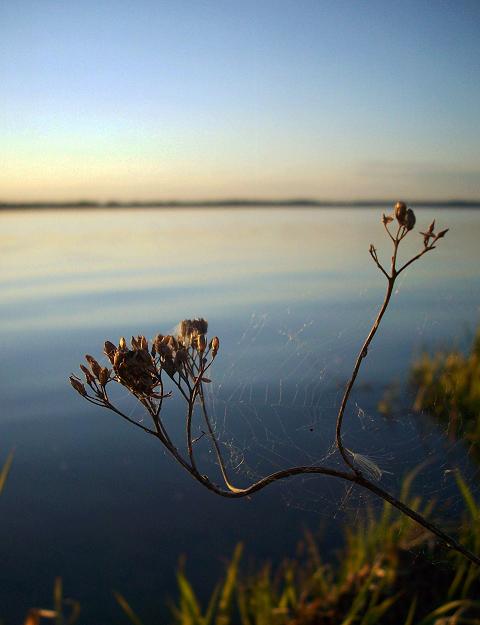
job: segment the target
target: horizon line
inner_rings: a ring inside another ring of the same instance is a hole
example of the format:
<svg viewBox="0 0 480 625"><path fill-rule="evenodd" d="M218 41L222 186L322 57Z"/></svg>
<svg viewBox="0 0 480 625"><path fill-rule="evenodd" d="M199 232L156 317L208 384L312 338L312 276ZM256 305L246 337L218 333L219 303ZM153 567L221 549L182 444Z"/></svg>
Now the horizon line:
<svg viewBox="0 0 480 625"><path fill-rule="evenodd" d="M249 198L235 198L185 200L180 199L158 200L130 200L126 201L114 200L103 201L86 199L47 201L0 201L0 210L7 209L24 209L35 208L39 209L58 208L105 208L109 209L118 208L196 208L247 207L292 207L296 206L305 207L344 207L393 206L397 200L372 198L368 199L339 200L304 198L267 199ZM459 199L451 198L446 200L432 199L413 200L407 203L412 206L463 207L480 207L480 199Z"/></svg>

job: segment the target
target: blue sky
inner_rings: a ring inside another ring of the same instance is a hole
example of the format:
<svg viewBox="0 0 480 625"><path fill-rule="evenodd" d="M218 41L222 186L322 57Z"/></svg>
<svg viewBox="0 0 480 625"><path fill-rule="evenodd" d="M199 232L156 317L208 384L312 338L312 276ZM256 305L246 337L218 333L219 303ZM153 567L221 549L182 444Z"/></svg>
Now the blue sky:
<svg viewBox="0 0 480 625"><path fill-rule="evenodd" d="M480 197L480 2L308 1L99 1L19 1L0 3L0 200L217 198L229 196L346 198L389 197L422 198Z"/></svg>

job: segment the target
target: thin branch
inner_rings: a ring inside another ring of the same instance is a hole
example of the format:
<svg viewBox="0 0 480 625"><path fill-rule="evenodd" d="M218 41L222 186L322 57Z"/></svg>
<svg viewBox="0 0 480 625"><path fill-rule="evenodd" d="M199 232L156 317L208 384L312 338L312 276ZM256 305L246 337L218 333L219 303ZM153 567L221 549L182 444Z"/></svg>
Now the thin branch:
<svg viewBox="0 0 480 625"><path fill-rule="evenodd" d="M389 237L392 241L392 242L396 240L395 239L391 233L388 227L388 222L387 224L384 220L383 224L386 231Z"/></svg>
<svg viewBox="0 0 480 625"><path fill-rule="evenodd" d="M414 262L420 258L426 253L431 250L435 249L435 246L432 245L425 248L419 253L413 257L400 268L396 273L397 276L405 269L409 266Z"/></svg>
<svg viewBox="0 0 480 625"><path fill-rule="evenodd" d="M370 246L369 252L373 260L379 269L385 276L388 280L390 277L386 270L384 268L379 261L376 252L375 248L373 246Z"/></svg>
<svg viewBox="0 0 480 625"><path fill-rule="evenodd" d="M186 420L186 435L188 452L191 465L196 470L196 464L194 458L192 438L192 424L195 402L196 398L199 393L199 389L201 385L202 377L212 364L213 360L206 366L204 366L202 356L200 353L200 363L201 369L198 370L198 376L197 376L188 400L188 408Z"/></svg>
<svg viewBox="0 0 480 625"><path fill-rule="evenodd" d="M129 417L116 408L114 405L108 402L108 403L103 404L104 407L114 412L126 420L139 428L161 440L157 432L150 429L144 426L140 423Z"/></svg>
<svg viewBox="0 0 480 625"><path fill-rule="evenodd" d="M244 491L244 489L240 489L234 486L229 480L226 468L226 465L223 459L218 441L216 437L207 411L202 385L200 383L199 390L199 394L204 417L215 452L223 479L230 492L235 493L240 493Z"/></svg>
<svg viewBox="0 0 480 625"><path fill-rule="evenodd" d="M193 452L192 433L191 429L192 427L192 421L194 408L195 398L191 397L188 404L188 410L186 420L186 435L188 452L189 458L192 468L196 470L196 465Z"/></svg>

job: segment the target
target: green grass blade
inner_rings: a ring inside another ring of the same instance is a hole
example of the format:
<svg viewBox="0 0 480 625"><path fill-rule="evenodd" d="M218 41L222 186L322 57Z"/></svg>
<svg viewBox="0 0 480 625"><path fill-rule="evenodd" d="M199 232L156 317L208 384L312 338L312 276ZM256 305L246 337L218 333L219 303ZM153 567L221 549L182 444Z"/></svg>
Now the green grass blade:
<svg viewBox="0 0 480 625"><path fill-rule="evenodd" d="M209 625L213 620L214 615L217 608L218 599L220 592L220 585L218 584L215 588L210 598L206 613L204 619L204 625Z"/></svg>
<svg viewBox="0 0 480 625"><path fill-rule="evenodd" d="M278 606L279 609L288 610L289 607L295 608L298 602L296 590L294 581L294 572L291 565L286 567L284 574L284 587Z"/></svg>
<svg viewBox="0 0 480 625"><path fill-rule="evenodd" d="M356 621L358 616L367 603L368 599L369 590L374 576L374 570L373 567L369 574L359 590L346 616L340 625L350 625Z"/></svg>
<svg viewBox="0 0 480 625"><path fill-rule="evenodd" d="M180 592L180 601L182 616L182 622L195 624L196 625L203 625L203 620L201 612L201 608L191 585L183 573L179 572L177 576L177 579ZM190 618L185 619L186 615ZM187 614L185 614L185 610L187 610Z"/></svg>
<svg viewBox="0 0 480 625"><path fill-rule="evenodd" d="M467 600L457 600L446 603L433 611L423 619L418 625L433 625L437 622L437 617L444 615L452 610L457 608L480 607L480 602Z"/></svg>
<svg viewBox="0 0 480 625"><path fill-rule="evenodd" d="M218 613L215 621L216 625L228 625L230 621L230 613L233 594L237 578L239 562L244 548L241 542L235 548L232 559L228 567L218 606Z"/></svg>
<svg viewBox="0 0 480 625"><path fill-rule="evenodd" d="M468 566L463 561L457 568L454 578L448 590L447 597L448 599L452 599L456 594L460 584L462 580L466 573Z"/></svg>
<svg viewBox="0 0 480 625"><path fill-rule="evenodd" d="M471 492L463 478L459 470L455 471L455 479L467 507L473 520L478 520L480 515L479 514L479 508L477 505Z"/></svg>
<svg viewBox="0 0 480 625"><path fill-rule="evenodd" d="M117 602L120 606L130 621L135 625L143 625L141 620L133 610L124 597L119 593L114 591L114 596Z"/></svg>
<svg viewBox="0 0 480 625"><path fill-rule="evenodd" d="M361 625L376 625L387 611L391 608L391 606L397 602L402 593L397 593L396 595L387 598L379 604L370 608L361 622Z"/></svg>
<svg viewBox="0 0 480 625"><path fill-rule="evenodd" d="M244 585L240 583L237 590L237 600L239 611L240 617L240 621L241 625L253 625L249 617L248 601L247 596L247 591Z"/></svg>
<svg viewBox="0 0 480 625"><path fill-rule="evenodd" d="M417 596L416 594L410 606L405 623L403 624L406 625L413 625L413 619L415 615L417 604Z"/></svg>

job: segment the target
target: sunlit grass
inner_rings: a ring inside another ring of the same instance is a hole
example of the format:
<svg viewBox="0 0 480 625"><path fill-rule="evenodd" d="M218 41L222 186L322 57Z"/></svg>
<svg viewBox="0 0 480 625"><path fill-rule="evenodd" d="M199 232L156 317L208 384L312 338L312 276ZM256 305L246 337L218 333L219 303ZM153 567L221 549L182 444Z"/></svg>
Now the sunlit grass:
<svg viewBox="0 0 480 625"><path fill-rule="evenodd" d="M178 572L178 600L170 607L174 625L458 625L463 624L480 625L480 570L455 552L445 552L429 533L386 503L377 514L370 508L362 518L353 520L344 526L344 545L333 561L323 560L321 546L308 531L300 544L299 555L275 567L268 563L259 566L248 574L241 567L242 545L237 545L223 577L215 584L208 600L202 603L187 577L183 563ZM457 534L459 538L473 550L478 550L480 543L480 509L459 472L457 483L466 505L466 513ZM403 484L402 497L413 508L429 515L434 505L410 494L410 488L418 470L408 475ZM125 597L116 595L118 603L134 625L142 625L140 605L136 612Z"/></svg>
<svg viewBox="0 0 480 625"><path fill-rule="evenodd" d="M412 368L411 379L416 391L415 409L425 411L447 425L450 436L464 438L471 446L471 452L478 461L480 458L480 328L476 335L469 353L465 354L456 349L438 351L432 355L425 353L414 363Z"/></svg>

